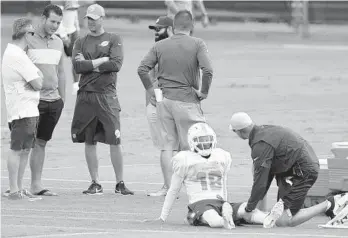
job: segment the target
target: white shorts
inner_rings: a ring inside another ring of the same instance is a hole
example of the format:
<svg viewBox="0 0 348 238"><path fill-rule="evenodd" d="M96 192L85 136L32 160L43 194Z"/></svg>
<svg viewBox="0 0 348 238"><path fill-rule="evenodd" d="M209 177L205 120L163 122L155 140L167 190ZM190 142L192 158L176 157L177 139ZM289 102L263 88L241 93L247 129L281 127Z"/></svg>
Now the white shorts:
<svg viewBox="0 0 348 238"><path fill-rule="evenodd" d="M157 123L157 116L156 107L149 103L147 107L146 108L146 113L147 119L149 126L151 136L153 143L156 148L160 149L160 132L159 127Z"/></svg>

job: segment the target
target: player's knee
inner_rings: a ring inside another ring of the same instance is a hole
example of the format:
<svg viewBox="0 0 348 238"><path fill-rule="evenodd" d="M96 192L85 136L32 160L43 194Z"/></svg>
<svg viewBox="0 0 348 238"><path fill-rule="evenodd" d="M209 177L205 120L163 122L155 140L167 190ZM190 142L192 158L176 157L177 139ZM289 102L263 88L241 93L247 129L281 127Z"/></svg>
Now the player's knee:
<svg viewBox="0 0 348 238"><path fill-rule="evenodd" d="M291 214L290 210L285 210L283 214L280 218L280 219L277 220L276 225L279 227L293 227L297 225L294 223L292 218L293 218L292 214Z"/></svg>
<svg viewBox="0 0 348 238"><path fill-rule="evenodd" d="M42 139L36 138L35 142L35 146L44 147L46 146L47 143L48 142Z"/></svg>

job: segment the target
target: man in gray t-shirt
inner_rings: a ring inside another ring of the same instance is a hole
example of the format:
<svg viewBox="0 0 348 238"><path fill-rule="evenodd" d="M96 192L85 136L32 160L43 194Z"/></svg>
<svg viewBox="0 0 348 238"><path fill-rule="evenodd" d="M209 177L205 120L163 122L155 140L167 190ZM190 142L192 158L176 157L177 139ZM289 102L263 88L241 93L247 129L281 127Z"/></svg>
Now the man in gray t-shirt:
<svg viewBox="0 0 348 238"><path fill-rule="evenodd" d="M174 153L180 150L188 150L189 146L187 142L187 132L189 127L198 122L206 122L199 102L207 97L212 79L213 72L206 45L202 39L197 38L190 36L193 26L193 20L192 15L189 11L185 10L177 13L174 18L174 35L164 40L155 43L143 60L138 68L138 74L142 81L145 88L149 94L154 96L154 88L149 73L158 63L158 70L157 74L158 82L158 86L163 93L163 100L159 101L154 100L154 97L150 98L150 103L155 106L157 110L158 126L161 138L161 160L169 175L171 172L171 159ZM202 71L202 84L199 88L200 76L200 68ZM165 184L169 187L170 178L168 178Z"/></svg>

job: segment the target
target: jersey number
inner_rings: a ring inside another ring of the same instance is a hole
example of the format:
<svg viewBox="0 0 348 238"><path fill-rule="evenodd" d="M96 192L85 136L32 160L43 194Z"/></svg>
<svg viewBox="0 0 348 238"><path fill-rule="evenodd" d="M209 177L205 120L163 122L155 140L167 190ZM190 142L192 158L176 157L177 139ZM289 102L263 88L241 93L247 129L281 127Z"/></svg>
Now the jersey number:
<svg viewBox="0 0 348 238"><path fill-rule="evenodd" d="M222 187L222 173L219 171L211 171L209 172L200 172L197 174L197 178L201 183L202 190L208 190L209 188L212 190L220 190Z"/></svg>

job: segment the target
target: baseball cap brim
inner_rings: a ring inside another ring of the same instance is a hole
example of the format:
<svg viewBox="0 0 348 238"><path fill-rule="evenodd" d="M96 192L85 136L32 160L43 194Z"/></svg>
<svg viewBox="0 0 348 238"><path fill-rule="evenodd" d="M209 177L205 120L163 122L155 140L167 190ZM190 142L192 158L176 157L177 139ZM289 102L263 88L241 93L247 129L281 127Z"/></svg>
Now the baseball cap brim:
<svg viewBox="0 0 348 238"><path fill-rule="evenodd" d="M95 19L93 20L98 20L101 16L93 14L86 14L85 18L89 17L90 18Z"/></svg>

